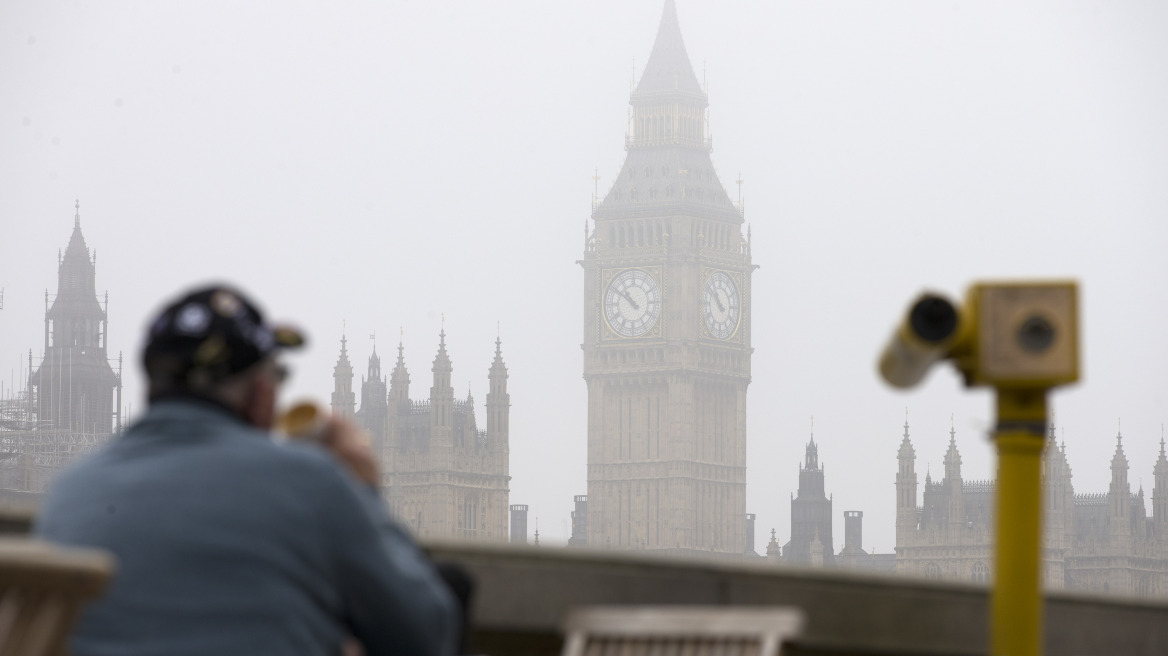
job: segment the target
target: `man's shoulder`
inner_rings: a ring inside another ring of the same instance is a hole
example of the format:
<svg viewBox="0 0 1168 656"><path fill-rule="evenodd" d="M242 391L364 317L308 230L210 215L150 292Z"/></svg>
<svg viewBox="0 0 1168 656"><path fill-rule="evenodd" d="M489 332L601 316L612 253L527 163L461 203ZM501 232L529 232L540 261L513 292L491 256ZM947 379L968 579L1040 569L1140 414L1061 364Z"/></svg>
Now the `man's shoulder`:
<svg viewBox="0 0 1168 656"><path fill-rule="evenodd" d="M169 404L157 411L152 410L140 421L99 450L69 466L56 477L49 494L71 490L75 493L122 484L128 479L155 479L175 475L181 478L204 476L231 485L250 478L297 487L306 486L326 490L344 481L344 473L331 456L317 445L276 439L268 433L225 416L186 404Z"/></svg>

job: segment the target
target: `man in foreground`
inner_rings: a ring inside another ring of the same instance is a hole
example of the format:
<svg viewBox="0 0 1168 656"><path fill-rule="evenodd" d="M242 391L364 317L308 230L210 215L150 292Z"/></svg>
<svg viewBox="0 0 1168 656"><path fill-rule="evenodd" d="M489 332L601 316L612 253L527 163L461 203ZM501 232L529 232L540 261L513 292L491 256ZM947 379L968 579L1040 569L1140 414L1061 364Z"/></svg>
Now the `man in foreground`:
<svg viewBox="0 0 1168 656"><path fill-rule="evenodd" d="M338 654L350 635L370 654L443 656L454 652L459 630L457 606L438 576L404 531L389 519L376 491L379 473L367 443L352 424L330 418L318 444L276 442L268 435L274 420L277 388L287 372L275 358L280 350L304 343L295 330L266 326L258 310L239 293L223 286L197 290L165 308L152 324L143 357L150 385L148 413L100 452L60 474L44 501L35 531L41 537L58 543L109 549L118 559L118 568L105 596L82 612L71 647L76 656L156 654Z"/></svg>

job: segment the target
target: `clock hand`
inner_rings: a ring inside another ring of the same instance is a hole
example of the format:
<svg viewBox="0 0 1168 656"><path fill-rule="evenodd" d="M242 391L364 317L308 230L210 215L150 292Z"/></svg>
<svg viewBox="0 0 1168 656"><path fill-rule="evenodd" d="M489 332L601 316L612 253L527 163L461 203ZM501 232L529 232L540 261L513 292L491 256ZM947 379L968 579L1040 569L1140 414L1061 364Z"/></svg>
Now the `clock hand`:
<svg viewBox="0 0 1168 656"><path fill-rule="evenodd" d="M725 312L726 309L722 303L720 299L720 295L715 291L713 297L717 305L720 312Z"/></svg>
<svg viewBox="0 0 1168 656"><path fill-rule="evenodd" d="M640 308L638 303L624 290L620 290L620 294L631 304L634 310L639 310Z"/></svg>

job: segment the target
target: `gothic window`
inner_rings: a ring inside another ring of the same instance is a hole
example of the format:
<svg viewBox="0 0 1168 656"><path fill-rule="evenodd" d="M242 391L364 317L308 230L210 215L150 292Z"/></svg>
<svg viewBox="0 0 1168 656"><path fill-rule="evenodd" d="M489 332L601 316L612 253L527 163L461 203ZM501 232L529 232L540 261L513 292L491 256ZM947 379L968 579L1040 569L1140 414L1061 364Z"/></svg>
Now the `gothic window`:
<svg viewBox="0 0 1168 656"><path fill-rule="evenodd" d="M650 167L646 167L645 174L646 178L651 177L652 173L652 169Z"/></svg>
<svg viewBox="0 0 1168 656"><path fill-rule="evenodd" d="M650 187L649 192L649 197L651 200L656 199L657 195L657 191L656 187Z"/></svg>
<svg viewBox="0 0 1168 656"><path fill-rule="evenodd" d="M634 202L638 201L638 193L636 188L635 187L630 190L630 200Z"/></svg>
<svg viewBox="0 0 1168 656"><path fill-rule="evenodd" d="M940 580L941 576L941 571L938 565L934 562L928 562L924 568L924 577L927 579L936 580Z"/></svg>
<svg viewBox="0 0 1168 656"><path fill-rule="evenodd" d="M672 186L668 186L665 188L665 192L666 198L672 198L673 196L673 190Z"/></svg>
<svg viewBox="0 0 1168 656"><path fill-rule="evenodd" d="M667 177L668 171L667 167L663 166L661 170L661 174L664 178L666 175Z"/></svg>
<svg viewBox="0 0 1168 656"><path fill-rule="evenodd" d="M989 579L988 574L988 568L986 564L981 562L978 562L973 565L971 572L971 578L974 583L988 583Z"/></svg>

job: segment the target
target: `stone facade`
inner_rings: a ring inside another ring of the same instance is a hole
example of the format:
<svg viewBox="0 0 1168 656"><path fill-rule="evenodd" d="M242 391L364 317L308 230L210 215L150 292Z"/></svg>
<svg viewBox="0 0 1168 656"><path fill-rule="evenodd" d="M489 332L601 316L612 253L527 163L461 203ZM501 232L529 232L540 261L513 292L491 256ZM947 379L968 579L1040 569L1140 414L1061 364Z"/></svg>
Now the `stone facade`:
<svg viewBox="0 0 1168 656"><path fill-rule="evenodd" d="M1154 469L1153 516L1147 516L1143 489L1132 495L1128 479L1128 463L1119 434L1111 466L1110 491L1100 494L1075 494L1065 444L1058 445L1052 429L1043 458L1044 531L1041 568L1046 587L1141 596L1168 596L1168 461L1163 444ZM945 460L945 477L937 483L927 474L922 498L918 497L914 452L906 424L898 455L897 493L896 568L899 573L937 579L989 582L992 576L995 484L991 481L964 481L961 476L961 461L953 430Z"/></svg>
<svg viewBox="0 0 1168 656"><path fill-rule="evenodd" d="M649 61L632 95L626 159L609 192L595 203L590 226L585 231L583 317L583 369L588 391L587 521L584 542L591 548L742 555L746 548L746 393L750 378L750 289L752 270L749 240L742 235L743 214L730 200L711 163L706 96L693 71L683 43L673 1L667 1Z"/></svg>
<svg viewBox="0 0 1168 656"><path fill-rule="evenodd" d="M410 378L404 362L404 349L399 343L397 360L387 386L376 350L369 356L367 373L361 381L361 407L354 412L353 374L344 337L334 374L333 413L352 417L370 433L383 473L381 491L393 513L421 538L459 538L498 541L508 540L509 486L509 395L507 391L508 372L502 358L501 341L496 341L495 357L488 374L489 386L486 402L487 430L477 429L473 396L468 392L466 400L456 399L451 384L452 364L446 350L444 330L432 368L433 381L428 400L411 400L409 393Z"/></svg>

